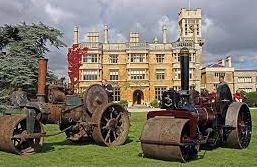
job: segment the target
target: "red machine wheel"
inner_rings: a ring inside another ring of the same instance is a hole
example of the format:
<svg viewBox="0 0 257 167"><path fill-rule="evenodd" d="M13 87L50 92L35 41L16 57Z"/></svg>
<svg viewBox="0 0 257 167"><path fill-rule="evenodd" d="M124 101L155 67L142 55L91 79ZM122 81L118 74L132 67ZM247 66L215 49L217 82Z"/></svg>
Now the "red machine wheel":
<svg viewBox="0 0 257 167"><path fill-rule="evenodd" d="M252 130L251 116L250 111L248 107L245 103L235 102L231 104L230 105L226 114L226 118L225 125L230 126L234 128L226 137L227 138L226 142L226 146L231 148L235 148L242 149L248 147L249 143L250 143Z"/></svg>

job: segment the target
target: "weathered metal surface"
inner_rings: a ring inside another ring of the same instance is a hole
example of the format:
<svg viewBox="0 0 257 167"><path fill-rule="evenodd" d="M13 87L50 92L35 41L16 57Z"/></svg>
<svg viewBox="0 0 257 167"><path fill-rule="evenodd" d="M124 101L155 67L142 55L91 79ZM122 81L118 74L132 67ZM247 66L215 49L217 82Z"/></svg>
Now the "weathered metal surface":
<svg viewBox="0 0 257 167"><path fill-rule="evenodd" d="M95 125L92 136L96 143L100 144L101 145L111 146L116 145L120 145L124 144L127 139L130 124L129 122L128 111L121 106L121 105L114 103L109 103L109 104L102 108L98 108L93 114L92 119L92 123L96 124Z"/></svg>
<svg viewBox="0 0 257 167"><path fill-rule="evenodd" d="M66 95L66 105L71 107L75 106L79 106L82 105L82 100L79 96L75 95Z"/></svg>
<svg viewBox="0 0 257 167"><path fill-rule="evenodd" d="M0 128L0 150L12 153L19 154L31 154L37 152L41 149L43 142L43 128L40 122L36 120L35 124L34 131L35 134L30 135L26 129L26 116L24 115L6 115L0 117L0 123L1 121Z"/></svg>
<svg viewBox="0 0 257 167"><path fill-rule="evenodd" d="M66 110L62 111L60 123L60 130L62 130L71 126L73 127L65 132L67 137L67 139L74 141L83 141L89 135L87 135L89 127L90 126L88 122L83 120L84 116L82 113L82 107L80 104L80 106L72 108L68 107L66 107Z"/></svg>
<svg viewBox="0 0 257 167"><path fill-rule="evenodd" d="M14 106L9 107L15 111L8 114L18 114L17 111L19 111L20 115L12 115L0 117L0 150L18 154L27 154L37 152L42 145L44 136L51 136L65 132L68 139L75 141L84 141L84 138L88 137L93 138L98 144L110 146L113 145L120 145L124 143L128 136L129 123L128 112L121 105L115 104L108 104L108 96L104 88L99 84L91 85L84 94L83 104L81 98L77 95L74 94L61 83L46 86L47 59L39 59L38 86L37 100L29 102L24 105ZM61 132L50 135L44 135L41 123L45 124L48 123L58 124ZM22 92L18 94L23 96ZM27 112L23 112L25 108Z"/></svg>
<svg viewBox="0 0 257 167"><path fill-rule="evenodd" d="M60 123L61 115L62 110L66 109L63 107L66 107L62 104L57 104L47 103L47 109L49 114L48 115L47 123L50 124L57 124L59 121Z"/></svg>
<svg viewBox="0 0 257 167"><path fill-rule="evenodd" d="M147 120L146 122L140 138L142 151L144 156L147 157L166 160L175 160L184 162L196 157L197 155L197 150L193 147L189 148L192 150L185 151L185 146L193 143L183 141L189 136L189 119L178 119L170 117L164 116L159 117L155 117Z"/></svg>
<svg viewBox="0 0 257 167"><path fill-rule="evenodd" d="M181 90L188 91L189 89L189 56L190 54L188 48L185 48L185 47L181 49L179 54L180 58L180 62L181 74Z"/></svg>
<svg viewBox="0 0 257 167"><path fill-rule="evenodd" d="M83 96L83 97L84 112L87 112L92 115L98 108L104 108L108 103L108 96L106 92L102 86L98 84L94 84L90 86L89 86L87 90L85 92Z"/></svg>
<svg viewBox="0 0 257 167"><path fill-rule="evenodd" d="M57 104L64 103L66 99L66 97L64 87L61 87L57 85L49 85L48 88L48 93L47 95L48 103L52 103Z"/></svg>
<svg viewBox="0 0 257 167"><path fill-rule="evenodd" d="M207 90L200 93L195 90L193 86L189 92L189 53L187 48L182 48L180 52L181 82L181 91L170 90L163 93L162 100L162 109L167 109L164 111L152 111L147 114L147 120L140 139L143 152L146 157L169 160L178 160L184 162L196 158L199 148L207 148L211 149L220 146L224 146L241 149L248 147L251 139L252 127L250 111L248 107L245 103L234 103L232 100L232 95L229 86L223 82L217 85L217 92L209 93Z"/></svg>
<svg viewBox="0 0 257 167"><path fill-rule="evenodd" d="M40 102L44 102L45 100L45 96L44 98L45 94L46 83L47 67L47 62L48 60L44 58L41 58L39 61L38 68L39 66L38 71L38 88L37 93L38 99Z"/></svg>
<svg viewBox="0 0 257 167"><path fill-rule="evenodd" d="M82 106L67 106L63 104L57 104L47 103L48 111L49 113L47 121L48 124L57 124L61 122L61 118L62 119L65 117L71 119L75 121L79 121L82 117L82 113L83 111Z"/></svg>
<svg viewBox="0 0 257 167"><path fill-rule="evenodd" d="M238 148L239 149L248 147L249 144L251 139L252 127L250 111L248 107L245 103L237 102L231 103L227 111L225 123L226 126L230 126L236 128L229 133L228 134L226 144L227 147L236 148Z"/></svg>

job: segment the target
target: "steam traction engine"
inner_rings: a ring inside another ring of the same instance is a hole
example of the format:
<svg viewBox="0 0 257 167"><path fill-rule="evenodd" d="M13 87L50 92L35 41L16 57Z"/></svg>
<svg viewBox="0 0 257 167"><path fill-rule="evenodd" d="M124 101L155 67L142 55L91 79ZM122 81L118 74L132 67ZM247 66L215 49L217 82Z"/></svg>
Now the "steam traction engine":
<svg viewBox="0 0 257 167"><path fill-rule="evenodd" d="M108 98L107 94L101 85L96 84L89 87L83 96L83 101L78 95L74 95L61 84L57 84L46 86L47 63L47 59L40 59L39 63L38 84L38 92L36 101L29 102L24 105L20 105L15 107L10 107L10 113L0 117L0 150L18 154L28 154L40 151L43 143L43 138L52 135L48 135L44 132L42 124L54 123L59 125L61 132L57 133L58 134L64 132L69 140L76 141L82 141L87 138L91 138L98 144L107 146L118 145L122 145L126 140L128 135L129 123L128 112L121 105L114 103L108 103ZM19 100L22 101L24 97L21 97L17 94Z"/></svg>
<svg viewBox="0 0 257 167"><path fill-rule="evenodd" d="M140 138L141 146L144 156L159 159L180 161L185 162L197 158L200 149L209 149L221 146L231 148L242 149L248 147L251 139L252 125L250 111L246 103L238 102L233 102L230 90L227 84L219 85L216 94L200 94L196 91L192 90L189 94L189 52L187 48L182 48L180 52L181 76L181 91L169 90L164 93L162 99L162 108L166 109L163 111L152 111L147 114L147 119Z"/></svg>

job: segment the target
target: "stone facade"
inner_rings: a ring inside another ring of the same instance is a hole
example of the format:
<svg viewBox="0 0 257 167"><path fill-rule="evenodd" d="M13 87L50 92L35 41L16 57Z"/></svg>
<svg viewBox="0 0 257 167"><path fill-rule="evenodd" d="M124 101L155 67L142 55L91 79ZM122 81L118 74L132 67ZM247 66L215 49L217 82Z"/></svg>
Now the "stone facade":
<svg viewBox="0 0 257 167"><path fill-rule="evenodd" d="M234 75L234 84L235 90L241 90L246 92L250 92L257 91L257 70L235 70Z"/></svg>
<svg viewBox="0 0 257 167"><path fill-rule="evenodd" d="M195 84L197 89L200 90L201 74L201 63L203 39L201 33L201 9L191 10L182 9L179 15L179 39L175 42L169 42L167 38L167 28L165 24L163 24L162 31L162 36L163 38L161 42L155 39L152 43L142 42L140 40L140 36L138 32L130 32L128 42L124 43L112 43L109 41L108 26L104 26L104 42L99 42L99 32L88 32L86 42L78 42L78 28L75 26L74 33L74 43L78 43L80 47L88 47L88 53L82 57L80 69L80 74L79 85L76 86L78 94L82 92L90 85L96 83L100 83L102 79L107 79L115 87L114 98L115 101L123 100L127 100L130 105L137 104L148 104L155 99L159 99L162 92L170 87L174 87L176 89L180 89L180 66L178 53L182 47L187 47L190 51L190 84Z"/></svg>
<svg viewBox="0 0 257 167"><path fill-rule="evenodd" d="M235 91L234 86L234 68L232 67L231 58L232 57L227 57L226 59L218 60L220 61L216 64L212 64L207 66L202 69L201 74L201 87L207 89L208 91L212 91L217 85L219 82L219 78L220 76L224 76L224 79L228 84L232 93Z"/></svg>
<svg viewBox="0 0 257 167"><path fill-rule="evenodd" d="M252 92L257 91L257 70L235 70L232 66L232 61L230 56L224 59L220 59L217 64L212 64L207 66L202 69L201 74L201 86L202 88L206 88L208 91L212 91L215 86L219 83L219 76L221 75L225 76L225 81L228 83L232 93L236 93L236 90L241 90L247 92Z"/></svg>

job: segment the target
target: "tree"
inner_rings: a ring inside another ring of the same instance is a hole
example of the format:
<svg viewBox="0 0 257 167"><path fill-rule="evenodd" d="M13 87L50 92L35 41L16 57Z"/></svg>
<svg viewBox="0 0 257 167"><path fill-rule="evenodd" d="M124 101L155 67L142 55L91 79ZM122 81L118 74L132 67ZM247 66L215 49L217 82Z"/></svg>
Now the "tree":
<svg viewBox="0 0 257 167"><path fill-rule="evenodd" d="M44 56L49 50L49 47L52 46L58 48L66 46L59 38L61 38L63 34L58 30L54 28L47 26L42 23L34 24L29 25L25 23L14 25L5 25L0 28L0 88L1 86L0 95L0 104L7 101L8 94L13 91L16 86L20 85L24 86L31 95L35 95L35 93L37 82L37 66L39 58ZM48 75L48 79L52 80L56 78L51 71Z"/></svg>
<svg viewBox="0 0 257 167"><path fill-rule="evenodd" d="M246 97L246 103L251 107L256 107L257 105L257 92L248 92L250 93L245 93Z"/></svg>

